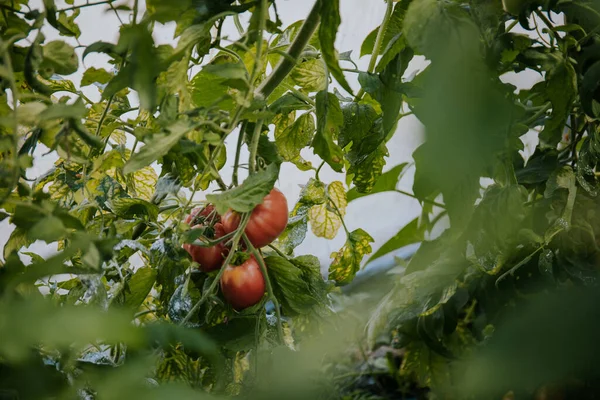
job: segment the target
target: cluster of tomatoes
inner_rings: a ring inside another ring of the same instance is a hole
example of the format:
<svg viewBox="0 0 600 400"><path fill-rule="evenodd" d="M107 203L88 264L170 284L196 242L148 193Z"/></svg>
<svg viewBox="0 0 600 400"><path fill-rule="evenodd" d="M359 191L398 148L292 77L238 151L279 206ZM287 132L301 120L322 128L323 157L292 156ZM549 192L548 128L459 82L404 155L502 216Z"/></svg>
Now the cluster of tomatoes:
<svg viewBox="0 0 600 400"><path fill-rule="evenodd" d="M265 292L265 280L260 269L258 262L253 255L242 252L226 265L220 279L221 290L226 300L238 311L256 304L261 300ZM285 229L288 219L288 206L285 196L275 187L251 213L244 232L252 245L256 248L264 247L274 241ZM222 216L217 213L213 205L210 204L202 208L194 209L185 222L193 228L204 228L205 235L209 240L214 241L237 230L241 221L241 215L233 210L229 210ZM184 248L203 272L210 272L221 268L230 250L228 239L221 241L210 247L206 247L190 244L184 244Z"/></svg>

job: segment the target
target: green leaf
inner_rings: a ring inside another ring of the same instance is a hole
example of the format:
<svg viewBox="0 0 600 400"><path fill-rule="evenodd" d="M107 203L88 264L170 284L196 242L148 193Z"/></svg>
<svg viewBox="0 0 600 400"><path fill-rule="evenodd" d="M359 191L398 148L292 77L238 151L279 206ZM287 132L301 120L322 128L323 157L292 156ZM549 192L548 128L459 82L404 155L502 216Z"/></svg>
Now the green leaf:
<svg viewBox="0 0 600 400"><path fill-rule="evenodd" d="M344 122L342 111L338 100L336 96L325 91L317 93L316 100L317 130L314 138L312 144L315 153L328 163L334 171L341 172L343 167L343 153L341 148L335 141Z"/></svg>
<svg viewBox="0 0 600 400"><path fill-rule="evenodd" d="M116 50L120 52L126 50L130 50L130 55L127 63L107 85L102 94L103 98L109 98L126 87L130 87L138 92L141 108L147 110L154 110L157 102L157 87L155 83L157 77L165 66L158 62L159 58L151 33L147 26L142 24L138 25L127 25L123 27Z"/></svg>
<svg viewBox="0 0 600 400"><path fill-rule="evenodd" d="M403 100L402 96L405 91L406 87L399 78L403 75L413 57L413 51L409 48L405 48L394 57L378 75L360 72L359 77L359 81L364 90L372 96L381 105L383 130L387 139L393 134L393 130L396 125Z"/></svg>
<svg viewBox="0 0 600 400"><path fill-rule="evenodd" d="M31 297L24 301L0 302L0 335L3 339L0 343L0 353L4 359L18 362L30 356L32 347L37 346L41 343L49 349L61 349L76 345L83 346L93 342L100 338L106 343L126 343L132 345L140 344L143 338L140 330L131 324L130 316L125 313L115 312L108 312L90 307L56 306L53 301L44 300L40 297Z"/></svg>
<svg viewBox="0 0 600 400"><path fill-rule="evenodd" d="M420 242L424 240L424 236L426 229L426 224L419 224L419 218L415 218L405 226L395 235L385 243L368 259L367 264L389 253L408 245Z"/></svg>
<svg viewBox="0 0 600 400"><path fill-rule="evenodd" d="M381 49L390 49L390 43L395 37L397 39L402 32L403 20L410 1L406 0L396 2L394 9L390 17L380 45L379 54L385 54L386 50ZM361 46L360 57L373 53L376 38L380 28L377 27L367 35Z"/></svg>
<svg viewBox="0 0 600 400"><path fill-rule="evenodd" d="M152 136L140 150L139 152L135 153L125 165L123 169L123 174L128 174L138 170L150 164L168 153L171 148L188 132L196 127L189 121L177 120L171 126L167 128L167 132L159 133Z"/></svg>
<svg viewBox="0 0 600 400"><path fill-rule="evenodd" d="M40 220L28 231L28 235L30 240L42 240L48 243L56 241L60 239L65 235L66 231L65 227L60 219L54 216L49 216Z"/></svg>
<svg viewBox="0 0 600 400"><path fill-rule="evenodd" d="M313 137L315 130L315 125L313 116L309 113L305 113L298 118L293 124L281 132L276 132L275 137L275 142L281 155L285 160L290 161L297 160L300 156L300 150L309 145Z"/></svg>
<svg viewBox="0 0 600 400"><path fill-rule="evenodd" d="M345 148L351 144L351 148L346 157L350 164L348 174L354 174L354 182L359 192L369 192L380 175L385 164L384 158L387 154L387 149L383 143L386 135L382 128L381 121L373 107L367 104L350 103L343 106L344 126L340 132L338 142L341 147Z"/></svg>
<svg viewBox="0 0 600 400"><path fill-rule="evenodd" d="M379 27L377 27L370 32L363 41L361 45L360 53L360 57L362 57L366 55L372 54L379 29Z"/></svg>
<svg viewBox="0 0 600 400"><path fill-rule="evenodd" d="M564 166L553 172L546 183L546 188L544 192L544 197L549 198L553 197L554 193L559 190L564 189L568 190L568 197L563 211L562 218L564 224L570 225L577 192L576 179L575 174L570 166Z"/></svg>
<svg viewBox="0 0 600 400"><path fill-rule="evenodd" d="M100 68L90 67L84 73L81 82L82 87L90 85L96 83L105 84L112 79L113 75L104 69Z"/></svg>
<svg viewBox="0 0 600 400"><path fill-rule="evenodd" d="M276 114L286 115L294 111L301 110L308 110L312 107L292 93L288 92L283 95L284 96L279 97L269 106L269 110Z"/></svg>
<svg viewBox="0 0 600 400"><path fill-rule="evenodd" d="M146 298L154 285L156 280L157 272L154 268L147 267L139 268L128 282L124 300L120 305L121 305L133 311L137 310Z"/></svg>
<svg viewBox="0 0 600 400"><path fill-rule="evenodd" d="M218 345L235 352L252 350L255 346L256 342L255 331L257 323L256 316L234 318L226 323L220 324L208 328L202 331Z"/></svg>
<svg viewBox="0 0 600 400"><path fill-rule="evenodd" d="M6 260L9 256L13 251L17 252L33 243L34 240L29 238L27 230L23 228L17 227L11 233L3 249L3 255Z"/></svg>
<svg viewBox="0 0 600 400"><path fill-rule="evenodd" d="M371 190L367 193L361 193L355 188L350 189L347 194L348 203L356 199L373 194L388 191L395 191L399 180L408 164L409 163L401 163L388 171L384 173L379 177Z"/></svg>
<svg viewBox="0 0 600 400"><path fill-rule="evenodd" d="M321 21L318 34L323 57L330 72L333 76L348 93L353 94L352 90L345 77L339 65L338 56L335 47L335 40L338 29L341 22L339 11L339 0L331 0L321 2Z"/></svg>
<svg viewBox="0 0 600 400"><path fill-rule="evenodd" d="M123 218L147 216L151 220L156 220L158 216L158 206L145 200L133 198L122 197L120 198L115 198L110 201L110 206L115 214Z"/></svg>
<svg viewBox="0 0 600 400"><path fill-rule="evenodd" d="M334 252L330 255L333 259L329 269L329 278L333 280L339 285L344 285L349 283L353 280L355 275L359 271L361 262L364 256L371 253L372 249L370 245L374 240L368 233L361 229L357 229L350 233L344 246L338 252Z"/></svg>
<svg viewBox="0 0 600 400"><path fill-rule="evenodd" d="M317 58L301 62L295 66L290 75L291 79L306 92L317 92L326 89L328 82L327 67L323 59Z"/></svg>
<svg viewBox="0 0 600 400"><path fill-rule="evenodd" d="M39 119L42 121L57 119L81 119L86 115L87 111L82 101L78 100L73 105L63 104L53 104L42 111L39 115Z"/></svg>
<svg viewBox="0 0 600 400"><path fill-rule="evenodd" d="M552 112L550 120L546 123L539 137L543 144L553 148L561 141L564 127L573 105L573 100L576 98L578 85L576 72L571 62L566 59L562 59L560 63L547 72L545 84L546 88L545 94L552 104Z"/></svg>
<svg viewBox="0 0 600 400"><path fill-rule="evenodd" d="M87 46L82 55L82 60L85 60L85 58L88 54L98 52L106 54L114 58L119 57L119 53L117 52L117 48L115 44L106 42L99 41L91 44L92 45Z"/></svg>
<svg viewBox="0 0 600 400"><path fill-rule="evenodd" d="M588 116L595 118L598 114L598 112L594 110L594 98L600 83L600 61L598 61L588 68L583 77L580 94L582 106ZM570 80L564 79L562 83L566 83L570 88ZM560 86L557 78L556 86ZM570 74L570 71L564 71L569 74ZM557 101L561 102L558 98Z"/></svg>
<svg viewBox="0 0 600 400"><path fill-rule="evenodd" d="M472 20L457 3L449 3L436 0L415 0L410 3L403 21L402 31L409 45L421 54L431 57L440 52L448 50L447 43L452 42L458 42L467 35L472 35L473 38L479 36L478 28ZM475 46L475 42L470 40L464 42L464 48Z"/></svg>
<svg viewBox="0 0 600 400"><path fill-rule="evenodd" d="M206 72L207 71L201 71L193 77L191 81L191 93L192 101L195 107L212 107L217 106L222 109L229 111L233 109L234 103L229 93L228 87L225 84L226 79L220 77Z"/></svg>
<svg viewBox="0 0 600 400"><path fill-rule="evenodd" d="M269 256L265 258L268 273L278 300L281 301L282 309L285 315L293 316L301 314L306 314L318 303L318 299L312 296L308 284L303 279L301 270L289 261L284 258L277 256Z"/></svg>
<svg viewBox="0 0 600 400"><path fill-rule="evenodd" d="M214 75L227 80L236 80L248 83L247 82L249 78L248 73L245 66L242 62L238 62L234 63L224 63L212 64L206 65L203 69L204 72L209 74Z"/></svg>
<svg viewBox="0 0 600 400"><path fill-rule="evenodd" d="M249 176L241 185L220 193L207 195L207 201L214 204L218 213L223 214L229 209L241 212L249 212L253 210L255 206L261 203L266 195L271 191L278 177L279 169L275 163L269 165L266 169Z"/></svg>
<svg viewBox="0 0 600 400"><path fill-rule="evenodd" d="M39 67L39 72L42 77L49 79L54 74L69 75L75 73L79 67L78 59L73 47L62 41L52 41L43 46L43 59Z"/></svg>
<svg viewBox="0 0 600 400"><path fill-rule="evenodd" d="M382 173L383 168L386 163L385 159L389 154L386 146L382 143L379 147L369 154L366 158L359 162L352 164L348 170L348 175L352 175L352 180L357 190L363 193L369 193Z"/></svg>

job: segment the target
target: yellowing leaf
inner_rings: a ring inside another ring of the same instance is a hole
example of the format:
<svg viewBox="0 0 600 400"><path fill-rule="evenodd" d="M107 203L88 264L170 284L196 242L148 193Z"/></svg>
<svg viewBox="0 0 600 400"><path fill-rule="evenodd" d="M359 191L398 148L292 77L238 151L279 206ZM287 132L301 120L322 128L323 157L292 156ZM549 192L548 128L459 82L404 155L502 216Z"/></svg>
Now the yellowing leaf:
<svg viewBox="0 0 600 400"><path fill-rule="evenodd" d="M124 146L126 143L126 136L124 132L120 130L114 130L111 135L111 139L115 141L118 145Z"/></svg>
<svg viewBox="0 0 600 400"><path fill-rule="evenodd" d="M351 282L360 268L360 264L364 255L372 253L371 244L374 240L368 233L361 229L357 229L349 234L347 241L340 251L331 253L331 257L334 259L329 268L329 278L336 281L339 284L347 284Z"/></svg>
<svg viewBox="0 0 600 400"><path fill-rule="evenodd" d="M302 62L295 67L291 74L291 79L306 91L311 92L315 92L326 89L327 85L328 74L326 65L323 59L319 58Z"/></svg>
<svg viewBox="0 0 600 400"><path fill-rule="evenodd" d="M313 116L308 113L302 115L291 125L281 132L275 134L275 141L281 155L284 159L289 161L299 158L301 150L309 144L314 134L315 128L315 124Z"/></svg>
<svg viewBox="0 0 600 400"><path fill-rule="evenodd" d="M335 181L328 185L326 190L327 202L313 206L308 212L308 218L310 222L312 232L317 236L332 239L336 236L338 231L342 224L341 218L345 215L347 203L345 189L343 183L339 181Z"/></svg>
<svg viewBox="0 0 600 400"><path fill-rule="evenodd" d="M150 200L153 195L154 191L158 178L156 172L152 166L147 166L137 171L133 174L134 180L135 196L142 199L146 200Z"/></svg>

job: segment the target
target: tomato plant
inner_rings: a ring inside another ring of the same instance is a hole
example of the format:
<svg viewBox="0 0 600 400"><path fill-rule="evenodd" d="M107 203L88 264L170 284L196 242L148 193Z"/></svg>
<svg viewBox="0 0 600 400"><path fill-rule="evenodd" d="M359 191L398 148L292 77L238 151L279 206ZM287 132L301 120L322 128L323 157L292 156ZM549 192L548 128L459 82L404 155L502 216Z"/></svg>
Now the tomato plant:
<svg viewBox="0 0 600 400"><path fill-rule="evenodd" d="M339 47L344 1L314 0L302 21L282 21L280 0L98 1L0 1L0 220L7 233L0 266L0 398L185 398L220 397L275 398L424 398L461 399L542 398L553 392L575 399L595 398L600 389L597 363L600 206L598 201L600 149L600 7L591 1L385 0L383 18L353 53ZM350 213L376 219L367 208L392 201L406 195L420 210L414 215L390 212L375 240ZM310 240L343 240L327 261L299 252L310 231ZM410 159L392 166L400 149L410 145L405 132L419 125L425 131ZM303 186L297 199L278 191L292 169ZM369 280L371 272L359 273L366 263L376 270L387 260L396 268ZM89 20L102 21L103 39L92 43ZM398 249L420 244L409 260L392 259ZM386 222L411 217L398 232L388 232ZM165 30L174 36L164 44ZM250 258L240 262L240 249Z"/></svg>
<svg viewBox="0 0 600 400"><path fill-rule="evenodd" d="M252 255L239 265L230 264L224 267L225 269L220 279L220 286L226 300L237 310L241 310L252 306L258 303L263 297L265 293L265 281L258 262Z"/></svg>
<svg viewBox="0 0 600 400"><path fill-rule="evenodd" d="M283 232L287 225L288 219L288 210L287 201L284 195L278 189L273 188L263 201L252 210L244 232L252 244L258 248L263 247L273 242ZM229 209L222 219L225 232L230 233L236 230L239 226L241 219L240 214Z"/></svg>

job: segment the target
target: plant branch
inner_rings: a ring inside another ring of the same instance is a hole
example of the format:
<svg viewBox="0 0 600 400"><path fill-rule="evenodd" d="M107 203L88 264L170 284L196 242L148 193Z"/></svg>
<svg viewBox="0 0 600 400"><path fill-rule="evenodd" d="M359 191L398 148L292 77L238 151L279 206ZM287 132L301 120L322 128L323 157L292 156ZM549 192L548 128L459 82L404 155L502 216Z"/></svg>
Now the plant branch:
<svg viewBox="0 0 600 400"><path fill-rule="evenodd" d="M235 231L230 233L213 240L201 240L199 239L191 243L192 245L202 247L212 247L234 236L235 235Z"/></svg>
<svg viewBox="0 0 600 400"><path fill-rule="evenodd" d="M244 234L243 237L246 244L248 248L251 252L255 258L259 265L265 281L267 292L268 297L273 303L276 315L278 335L280 342L284 344L284 336L282 327L281 318L280 306L278 301L274 293L273 289L264 260L257 250L248 239L246 234Z"/></svg>
<svg viewBox="0 0 600 400"><path fill-rule="evenodd" d="M275 251L277 254L283 258L288 259L289 257L281 251L271 244L269 244L268 247Z"/></svg>
<svg viewBox="0 0 600 400"><path fill-rule="evenodd" d="M345 231L348 237L350 234L350 232L347 226L346 225L342 214L338 207L332 199L330 197L329 202L332 205L341 221Z"/></svg>
<svg viewBox="0 0 600 400"><path fill-rule="evenodd" d="M103 0L105 1L101 1L92 3L88 3L81 5L74 6L58 10L56 11L59 12L63 12L70 11L82 8L88 7L105 4L111 4L117 0Z"/></svg>
<svg viewBox="0 0 600 400"><path fill-rule="evenodd" d="M297 60L299 56L306 46L318 26L320 19L320 0L317 0L303 24L293 42L290 46L287 53L289 57L283 57L272 73L260 84L256 91L255 96L267 98L292 70L296 63L290 60Z"/></svg>
<svg viewBox="0 0 600 400"><path fill-rule="evenodd" d="M371 73L374 71L376 62L380 52L380 49L393 9L394 0L386 0L387 6L382 23L377 34L373 50L367 72Z"/></svg>
<svg viewBox="0 0 600 400"><path fill-rule="evenodd" d="M236 150L233 169L232 178L232 187L238 186L238 173L239 163L241 148L243 144L243 140L245 129L245 123L242 123L239 133L238 140L236 146Z"/></svg>
<svg viewBox="0 0 600 400"><path fill-rule="evenodd" d="M267 16L268 16L268 0L260 0L259 11L259 16L256 47L255 60L252 73L250 80L252 86L260 74L260 72L262 69L262 61L263 39L263 33L265 29Z"/></svg>
<svg viewBox="0 0 600 400"><path fill-rule="evenodd" d="M417 197L414 194L398 189L393 190L396 192L404 195L435 206L440 208L445 209L445 205L436 202L432 200L426 199L421 199Z"/></svg>
<svg viewBox="0 0 600 400"><path fill-rule="evenodd" d="M262 118L256 122L254 131L251 139L249 159L249 173L252 174L256 172L256 155L262 127L263 123Z"/></svg>
<svg viewBox="0 0 600 400"><path fill-rule="evenodd" d="M386 0L387 6L382 23L381 24L378 31L367 71L368 73L372 73L374 71L378 56L379 56L380 49L393 9L393 0ZM365 94L364 90L361 88L357 94L355 98L356 101L360 100Z"/></svg>

